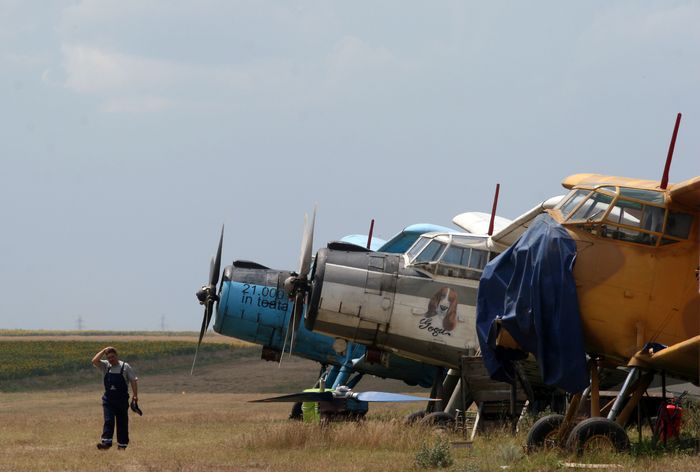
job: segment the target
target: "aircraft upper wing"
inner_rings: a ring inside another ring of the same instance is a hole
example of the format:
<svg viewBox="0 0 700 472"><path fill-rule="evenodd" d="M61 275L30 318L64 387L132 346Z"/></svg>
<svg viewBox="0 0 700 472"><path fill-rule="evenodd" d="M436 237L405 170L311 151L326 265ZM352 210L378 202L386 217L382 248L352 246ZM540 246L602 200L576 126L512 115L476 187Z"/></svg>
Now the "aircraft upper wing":
<svg viewBox="0 0 700 472"><path fill-rule="evenodd" d="M469 233L478 234L482 235L487 234L490 222L491 215L487 213L477 212L467 212L456 215L453 219L452 222L457 226ZM509 225L513 221L502 217L496 216L494 220L494 231L497 232Z"/></svg>
<svg viewBox="0 0 700 472"><path fill-rule="evenodd" d="M596 187L602 185L620 186L654 190L659 188L660 181L645 180L623 177L598 174L575 174L567 177L562 181L562 185L569 190L575 186L585 186Z"/></svg>
<svg viewBox="0 0 700 472"><path fill-rule="evenodd" d="M690 381L697 385L700 383L700 335L670 346L662 350L650 355L644 352L637 353L633 359L633 364L639 363L646 367L658 370L664 370L672 377Z"/></svg>
<svg viewBox="0 0 700 472"><path fill-rule="evenodd" d="M691 179L672 185L670 189L670 193L672 202L676 202L695 210L700 209L700 175Z"/></svg>
<svg viewBox="0 0 700 472"><path fill-rule="evenodd" d="M492 235L489 243L500 249L505 249L514 243L525 231L536 217L547 209L553 208L564 196L560 195L548 199L517 218L506 226L501 228Z"/></svg>

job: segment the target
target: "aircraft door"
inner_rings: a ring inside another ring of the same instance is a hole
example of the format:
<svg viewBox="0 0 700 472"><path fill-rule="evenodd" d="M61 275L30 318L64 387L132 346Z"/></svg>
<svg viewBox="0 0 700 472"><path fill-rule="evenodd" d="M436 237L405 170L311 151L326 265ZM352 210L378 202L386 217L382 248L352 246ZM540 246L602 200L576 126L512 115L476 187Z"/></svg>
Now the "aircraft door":
<svg viewBox="0 0 700 472"><path fill-rule="evenodd" d="M385 254L370 254L368 260L367 273L364 290L366 303L363 309L358 316L363 320L384 324L388 324L390 320L394 302L399 263L399 259L397 255Z"/></svg>

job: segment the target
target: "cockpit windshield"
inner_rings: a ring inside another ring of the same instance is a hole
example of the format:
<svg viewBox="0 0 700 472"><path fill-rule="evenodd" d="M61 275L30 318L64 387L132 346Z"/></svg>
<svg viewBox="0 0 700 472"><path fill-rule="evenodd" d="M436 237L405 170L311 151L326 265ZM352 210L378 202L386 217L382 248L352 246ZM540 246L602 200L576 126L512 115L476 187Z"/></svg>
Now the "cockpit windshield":
<svg viewBox="0 0 700 472"><path fill-rule="evenodd" d="M406 253L409 264L426 271L439 275L479 280L482 271L489 259L489 251L484 238L465 235L440 233L430 233L422 236Z"/></svg>
<svg viewBox="0 0 700 472"><path fill-rule="evenodd" d="M415 259L415 262L429 262L437 260L442 253L446 245L435 240L432 240L425 248Z"/></svg>
<svg viewBox="0 0 700 472"><path fill-rule="evenodd" d="M586 189L575 189L556 207L562 214L565 224L574 224L595 234L602 237L647 245L670 244L687 239L692 225L693 215L666 210L663 192L652 190L618 187L607 185L592 190Z"/></svg>

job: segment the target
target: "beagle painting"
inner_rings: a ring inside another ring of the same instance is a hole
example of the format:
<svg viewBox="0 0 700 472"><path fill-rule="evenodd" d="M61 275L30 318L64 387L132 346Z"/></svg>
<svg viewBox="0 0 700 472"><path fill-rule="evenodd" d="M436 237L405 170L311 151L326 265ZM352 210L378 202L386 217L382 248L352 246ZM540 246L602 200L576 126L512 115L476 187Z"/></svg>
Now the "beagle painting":
<svg viewBox="0 0 700 472"><path fill-rule="evenodd" d="M457 321L457 309L458 303L456 290L448 287L443 287L431 297L428 305L428 309L420 323L420 329L427 329L433 333L433 335L444 334L450 335L449 331L451 331L456 327ZM442 320L442 330L436 326L432 326L432 320L435 317Z"/></svg>

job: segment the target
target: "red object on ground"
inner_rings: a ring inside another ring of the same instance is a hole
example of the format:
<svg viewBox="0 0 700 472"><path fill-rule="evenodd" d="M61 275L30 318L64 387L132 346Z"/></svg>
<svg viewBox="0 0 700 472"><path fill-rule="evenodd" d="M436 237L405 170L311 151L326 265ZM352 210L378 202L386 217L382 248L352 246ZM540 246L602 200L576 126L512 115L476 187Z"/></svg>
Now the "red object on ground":
<svg viewBox="0 0 700 472"><path fill-rule="evenodd" d="M676 438L680 435L683 411L683 408L672 403L669 403L661 408L658 420L658 426L657 430L659 435L659 439L665 442L670 439Z"/></svg>

